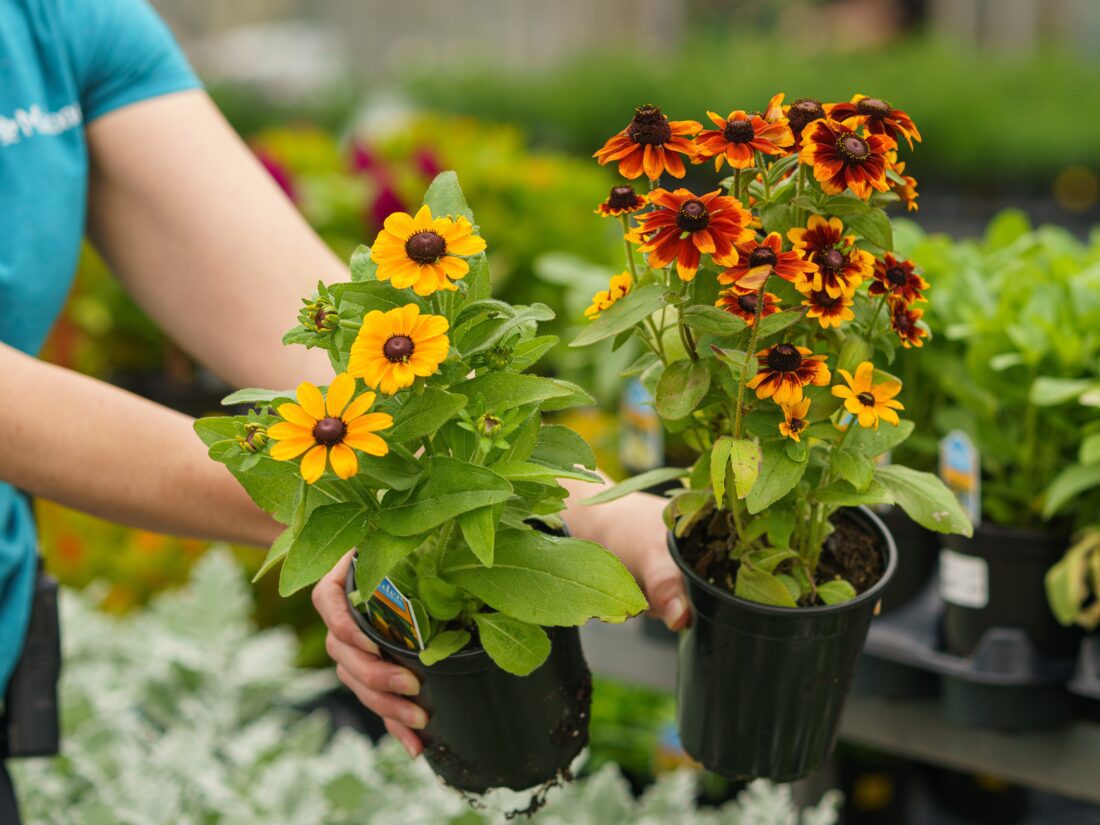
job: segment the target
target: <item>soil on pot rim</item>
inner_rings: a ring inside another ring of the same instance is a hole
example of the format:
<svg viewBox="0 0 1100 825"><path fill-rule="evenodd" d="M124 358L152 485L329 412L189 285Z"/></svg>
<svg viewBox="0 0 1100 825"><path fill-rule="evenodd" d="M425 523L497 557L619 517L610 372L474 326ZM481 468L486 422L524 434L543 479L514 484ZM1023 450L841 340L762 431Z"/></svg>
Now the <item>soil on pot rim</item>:
<svg viewBox="0 0 1100 825"><path fill-rule="evenodd" d="M834 529L824 543L815 576L815 584L820 585L840 577L850 582L858 594L866 591L880 580L885 571L883 555L876 538L854 519L839 513L832 517ZM703 579L715 586L733 593L739 563L730 557L735 538L727 512L715 510L709 517L700 520L679 545L684 558ZM792 563L787 561L775 569L777 573L785 572ZM814 606L821 602L805 603L800 602L800 606Z"/></svg>

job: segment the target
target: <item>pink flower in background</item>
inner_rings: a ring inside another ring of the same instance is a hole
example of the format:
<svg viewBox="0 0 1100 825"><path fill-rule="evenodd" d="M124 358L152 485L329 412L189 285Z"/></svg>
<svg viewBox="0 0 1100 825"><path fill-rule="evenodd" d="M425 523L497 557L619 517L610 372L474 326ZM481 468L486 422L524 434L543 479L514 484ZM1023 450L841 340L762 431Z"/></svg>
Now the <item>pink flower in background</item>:
<svg viewBox="0 0 1100 825"><path fill-rule="evenodd" d="M417 169L428 179L433 179L443 170L433 150L426 147L416 150L413 159Z"/></svg>
<svg viewBox="0 0 1100 825"><path fill-rule="evenodd" d="M262 165L292 202L298 203L297 191L290 173L287 169L264 150L253 147L253 152Z"/></svg>
<svg viewBox="0 0 1100 825"><path fill-rule="evenodd" d="M369 208L368 220L372 222L374 228L381 227L388 216L393 213L407 211L406 206L392 187L386 184L382 184L377 195Z"/></svg>
<svg viewBox="0 0 1100 825"><path fill-rule="evenodd" d="M379 164L377 160L365 142L355 137L350 144L350 160L352 172L368 172L375 171Z"/></svg>

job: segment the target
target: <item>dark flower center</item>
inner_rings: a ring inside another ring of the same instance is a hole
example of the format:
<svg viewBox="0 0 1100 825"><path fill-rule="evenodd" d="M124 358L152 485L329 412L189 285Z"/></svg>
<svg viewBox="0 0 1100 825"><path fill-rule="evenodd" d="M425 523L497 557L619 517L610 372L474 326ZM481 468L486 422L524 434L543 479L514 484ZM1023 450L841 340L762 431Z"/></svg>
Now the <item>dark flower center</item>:
<svg viewBox="0 0 1100 825"><path fill-rule="evenodd" d="M755 131L751 121L745 119L729 120L723 130L723 136L729 142L738 144L747 143L754 139L755 135Z"/></svg>
<svg viewBox="0 0 1100 825"><path fill-rule="evenodd" d="M245 441L249 448L257 449L256 445L254 441L258 431L254 430L249 432L245 438Z"/></svg>
<svg viewBox="0 0 1100 825"><path fill-rule="evenodd" d="M392 363L404 362L412 355L415 349L414 343L410 337L403 335L394 335L387 340L383 347L383 354Z"/></svg>
<svg viewBox="0 0 1100 825"><path fill-rule="evenodd" d="M900 334L911 334L916 328L916 324L914 320L905 309L902 307L893 313L892 320L892 324L895 330Z"/></svg>
<svg viewBox="0 0 1100 825"><path fill-rule="evenodd" d="M845 257L838 249L829 249L817 255L817 262L821 265L828 269L835 270L841 269L845 263Z"/></svg>
<svg viewBox="0 0 1100 825"><path fill-rule="evenodd" d="M797 418L791 418L787 428L793 433L797 433L805 428L806 424L804 420Z"/></svg>
<svg viewBox="0 0 1100 825"><path fill-rule="evenodd" d="M319 307L316 312L314 318L315 326L319 329L323 328L324 323L327 316L327 313L323 307Z"/></svg>
<svg viewBox="0 0 1100 825"><path fill-rule="evenodd" d="M423 231L413 235L406 241L405 248L408 257L419 264L427 264L434 263L446 252L446 243L442 236L433 231Z"/></svg>
<svg viewBox="0 0 1100 825"><path fill-rule="evenodd" d="M801 366L802 356L794 345L787 344L780 344L773 347L769 352L766 358L767 364L771 370L779 372L791 372L796 370Z"/></svg>
<svg viewBox="0 0 1100 825"><path fill-rule="evenodd" d="M689 200L680 207L676 219L676 223L679 229L685 232L695 232L704 229L708 226L710 217L706 207L700 200Z"/></svg>
<svg viewBox="0 0 1100 825"><path fill-rule="evenodd" d="M831 296L825 291L823 290L814 294L814 301L820 306L827 309L832 307L840 301L840 298Z"/></svg>
<svg viewBox="0 0 1100 825"><path fill-rule="evenodd" d="M825 113L820 100L803 98L795 101L788 110L788 122L796 138L800 137L803 128L813 121L825 117Z"/></svg>
<svg viewBox="0 0 1100 825"><path fill-rule="evenodd" d="M611 189L608 200L608 206L612 209L622 209L631 208L635 206L637 202L637 195L633 187L624 185L622 186L616 186Z"/></svg>
<svg viewBox="0 0 1100 825"><path fill-rule="evenodd" d="M753 268L766 265L774 266L777 262L777 257L773 249L767 246L758 246L751 254L749 260L749 266Z"/></svg>
<svg viewBox="0 0 1100 825"><path fill-rule="evenodd" d="M906 284L908 280L908 275L906 271L899 266L894 266L886 269L886 280L894 286L902 286Z"/></svg>
<svg viewBox="0 0 1100 825"><path fill-rule="evenodd" d="M882 118L890 114L891 109L890 105L881 99L873 98L864 98L858 102L856 107L858 112L877 118Z"/></svg>
<svg viewBox="0 0 1100 825"><path fill-rule="evenodd" d="M871 392L862 392L856 396L857 400L865 406L872 407L876 404L875 398Z"/></svg>
<svg viewBox="0 0 1100 825"><path fill-rule="evenodd" d="M870 154L870 150L868 144L862 139L854 134L849 133L840 138L837 144L837 149L850 160L865 160Z"/></svg>
<svg viewBox="0 0 1100 825"><path fill-rule="evenodd" d="M318 421L313 430L313 438L320 444L327 446L331 446L341 442L346 433L347 429L346 424L339 418L330 416Z"/></svg>
<svg viewBox="0 0 1100 825"><path fill-rule="evenodd" d="M667 142L673 134L667 118L663 114L659 107L647 105L636 109L634 117L628 129L628 137L637 144L650 145L661 145Z"/></svg>
<svg viewBox="0 0 1100 825"><path fill-rule="evenodd" d="M747 313L755 314L758 302L758 298L756 293L749 293L738 297L737 302L741 310Z"/></svg>

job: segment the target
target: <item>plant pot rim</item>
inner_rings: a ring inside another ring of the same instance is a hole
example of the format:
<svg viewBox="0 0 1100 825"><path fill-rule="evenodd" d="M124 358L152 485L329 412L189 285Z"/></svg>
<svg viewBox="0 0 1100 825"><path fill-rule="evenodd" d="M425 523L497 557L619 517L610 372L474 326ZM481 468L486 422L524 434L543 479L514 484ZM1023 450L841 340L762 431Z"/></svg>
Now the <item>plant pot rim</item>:
<svg viewBox="0 0 1100 825"><path fill-rule="evenodd" d="M878 516L866 506L846 507L840 509L867 523L885 539L881 548L886 564L883 573L879 580L867 590L848 601L833 605L797 606L793 608L760 603L744 599L712 584L701 577L683 558L678 548L678 540L671 530L667 532L667 543L673 559L684 575L695 585L713 597L735 604L742 608L773 616L810 616L834 614L856 609L870 601L879 599L883 590L895 573L898 555L896 545L889 530Z"/></svg>

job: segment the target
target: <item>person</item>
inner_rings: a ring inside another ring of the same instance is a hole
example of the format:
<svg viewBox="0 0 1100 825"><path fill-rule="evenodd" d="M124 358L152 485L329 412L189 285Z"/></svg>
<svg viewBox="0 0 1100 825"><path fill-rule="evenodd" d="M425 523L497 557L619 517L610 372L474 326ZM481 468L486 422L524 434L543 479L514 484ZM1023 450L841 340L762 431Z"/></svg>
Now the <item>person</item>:
<svg viewBox="0 0 1100 825"><path fill-rule="evenodd" d="M255 505L222 465L209 460L187 417L92 379L35 358L65 300L85 231L130 294L178 344L234 386L292 387L303 379L326 385L332 372L322 352L279 344L300 300L318 281L346 281L346 268L310 229L211 103L164 24L144 0L0 0L0 337L0 697L19 657L36 573L35 531L29 496L43 497L126 525L183 535L266 546L282 528ZM422 747L414 731L426 722L424 712L407 698L418 690L412 673L380 660L377 649L354 626L341 585L350 559L345 558L314 590L314 604L329 630L328 647L340 677L415 757ZM666 624L677 629L689 619L678 572L665 550L660 498L636 494L601 507L585 508L570 498L565 516L574 534L601 542L623 559ZM16 822L10 783L0 767L0 822Z"/></svg>

